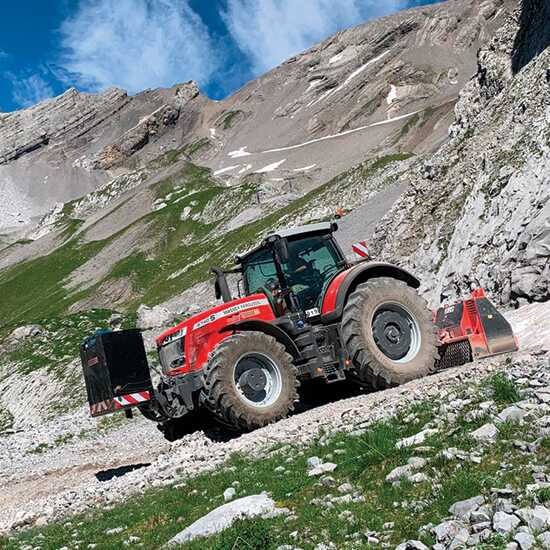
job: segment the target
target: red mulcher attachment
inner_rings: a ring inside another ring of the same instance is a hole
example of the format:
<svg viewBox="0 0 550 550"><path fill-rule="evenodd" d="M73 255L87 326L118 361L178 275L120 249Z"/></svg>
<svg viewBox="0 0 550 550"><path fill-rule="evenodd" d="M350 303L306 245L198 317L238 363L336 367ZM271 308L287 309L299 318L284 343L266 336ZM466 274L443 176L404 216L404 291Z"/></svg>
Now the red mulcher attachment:
<svg viewBox="0 0 550 550"><path fill-rule="evenodd" d="M485 295L484 289L476 289L472 293L470 298L456 304L439 308L434 314L434 322L437 326L440 343L440 358L439 365L440 369L463 365L475 359L484 358L518 350L518 343L511 326L504 316L498 311Z"/></svg>

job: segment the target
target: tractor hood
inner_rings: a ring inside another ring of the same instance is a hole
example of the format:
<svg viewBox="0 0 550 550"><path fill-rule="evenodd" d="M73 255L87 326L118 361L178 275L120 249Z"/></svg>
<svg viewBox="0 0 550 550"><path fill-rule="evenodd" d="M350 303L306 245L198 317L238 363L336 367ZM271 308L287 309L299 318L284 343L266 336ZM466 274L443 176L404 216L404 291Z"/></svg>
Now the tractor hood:
<svg viewBox="0 0 550 550"><path fill-rule="evenodd" d="M233 300L208 309L193 316L160 334L156 339L156 343L159 347L176 338L185 336L193 331L202 331L206 333L220 330L226 326L247 319L255 317L261 318L264 320L271 320L275 318L268 298L263 294L255 294L246 297Z"/></svg>

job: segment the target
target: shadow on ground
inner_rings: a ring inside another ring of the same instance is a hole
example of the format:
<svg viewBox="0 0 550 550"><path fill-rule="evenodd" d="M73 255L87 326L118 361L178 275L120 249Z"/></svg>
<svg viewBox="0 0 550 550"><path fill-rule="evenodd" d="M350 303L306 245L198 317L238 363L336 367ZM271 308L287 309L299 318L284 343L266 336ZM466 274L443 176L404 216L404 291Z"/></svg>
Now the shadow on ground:
<svg viewBox="0 0 550 550"><path fill-rule="evenodd" d="M96 473L95 476L98 481L103 482L108 481L114 478L121 477L125 475L130 472L134 471L141 468L147 467L151 465L150 463L141 463L139 464L127 465L101 471Z"/></svg>

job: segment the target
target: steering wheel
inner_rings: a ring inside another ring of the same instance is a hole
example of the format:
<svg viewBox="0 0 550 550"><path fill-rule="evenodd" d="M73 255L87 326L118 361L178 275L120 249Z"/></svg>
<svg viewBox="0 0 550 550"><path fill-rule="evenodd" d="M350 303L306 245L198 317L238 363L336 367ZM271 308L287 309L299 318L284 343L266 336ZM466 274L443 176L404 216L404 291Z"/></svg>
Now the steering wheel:
<svg viewBox="0 0 550 550"><path fill-rule="evenodd" d="M280 287L280 285L278 281L276 279L270 278L265 283L265 287L272 292L273 291Z"/></svg>

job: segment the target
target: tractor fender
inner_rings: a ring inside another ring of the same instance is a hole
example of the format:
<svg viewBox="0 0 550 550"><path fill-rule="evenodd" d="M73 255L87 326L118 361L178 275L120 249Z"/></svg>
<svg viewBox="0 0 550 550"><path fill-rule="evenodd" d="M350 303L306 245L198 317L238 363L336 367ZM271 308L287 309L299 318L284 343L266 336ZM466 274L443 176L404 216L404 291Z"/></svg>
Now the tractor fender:
<svg viewBox="0 0 550 550"><path fill-rule="evenodd" d="M349 296L360 284L364 283L373 278L387 277L403 281L408 285L416 289L420 286L420 282L416 277L406 270L395 265L382 262L362 262L342 272L335 277L329 285L323 298L322 307L322 321L325 323L331 323L336 321L342 317L343 310Z"/></svg>
<svg viewBox="0 0 550 550"><path fill-rule="evenodd" d="M300 352L297 346L290 336L283 330L279 327L269 322L253 319L236 322L225 327L219 332L238 331L255 331L262 332L271 336L284 345L287 352L295 359L300 359Z"/></svg>

